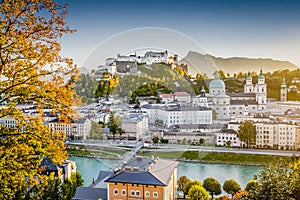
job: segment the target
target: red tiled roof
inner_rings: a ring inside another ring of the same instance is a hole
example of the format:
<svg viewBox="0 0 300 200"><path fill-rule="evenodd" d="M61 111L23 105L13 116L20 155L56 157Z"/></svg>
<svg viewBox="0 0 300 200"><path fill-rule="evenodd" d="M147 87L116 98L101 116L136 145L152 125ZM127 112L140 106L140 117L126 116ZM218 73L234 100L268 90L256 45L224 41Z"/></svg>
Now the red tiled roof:
<svg viewBox="0 0 300 200"><path fill-rule="evenodd" d="M191 96L186 92L175 92L174 95L177 96Z"/></svg>
<svg viewBox="0 0 300 200"><path fill-rule="evenodd" d="M161 98L172 98L174 96L171 94L161 94Z"/></svg>

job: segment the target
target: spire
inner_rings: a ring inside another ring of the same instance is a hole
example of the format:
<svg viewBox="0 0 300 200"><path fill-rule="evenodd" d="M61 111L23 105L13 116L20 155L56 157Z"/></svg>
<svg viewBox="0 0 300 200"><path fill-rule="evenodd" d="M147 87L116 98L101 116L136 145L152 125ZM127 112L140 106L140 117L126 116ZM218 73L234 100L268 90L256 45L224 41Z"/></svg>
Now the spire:
<svg viewBox="0 0 300 200"><path fill-rule="evenodd" d="M263 72L261 67L260 73L258 77L258 79L259 79L263 80L264 78Z"/></svg>
<svg viewBox="0 0 300 200"><path fill-rule="evenodd" d="M281 85L281 87L286 87L286 84L285 77L283 77Z"/></svg>
<svg viewBox="0 0 300 200"><path fill-rule="evenodd" d="M249 69L248 74L246 78L247 83L250 83L250 80L252 84L252 79L250 70Z"/></svg>

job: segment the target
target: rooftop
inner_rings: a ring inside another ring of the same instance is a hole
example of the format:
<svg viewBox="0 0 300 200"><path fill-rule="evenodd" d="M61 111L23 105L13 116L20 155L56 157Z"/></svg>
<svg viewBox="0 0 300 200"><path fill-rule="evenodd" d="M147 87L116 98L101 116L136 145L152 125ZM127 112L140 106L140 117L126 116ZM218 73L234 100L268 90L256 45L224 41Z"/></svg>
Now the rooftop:
<svg viewBox="0 0 300 200"><path fill-rule="evenodd" d="M234 134L238 134L238 132L234 131L236 130L230 129L222 129L220 133Z"/></svg>
<svg viewBox="0 0 300 200"><path fill-rule="evenodd" d="M166 185L170 182L171 176L173 173L173 172L178 165L178 162L174 161L165 160L161 159L157 159L155 164L153 164L150 170L151 173L162 182Z"/></svg>
<svg viewBox="0 0 300 200"><path fill-rule="evenodd" d="M80 119L72 120L71 119L71 123L85 124L84 123L86 122L87 118L78 118ZM59 123L59 122L58 118L56 118L52 120L47 123Z"/></svg>
<svg viewBox="0 0 300 200"><path fill-rule="evenodd" d="M255 93L225 93L231 97L251 97L255 98Z"/></svg>
<svg viewBox="0 0 300 200"><path fill-rule="evenodd" d="M117 173L108 178L105 182L120 183L139 184L147 185L162 186L166 186L166 184L165 184L158 179L148 171L129 171L125 170Z"/></svg>
<svg viewBox="0 0 300 200"><path fill-rule="evenodd" d="M161 98L172 98L174 96L171 94L161 94Z"/></svg>
<svg viewBox="0 0 300 200"><path fill-rule="evenodd" d="M230 104L233 105L257 105L257 102L254 100L230 100Z"/></svg>
<svg viewBox="0 0 300 200"><path fill-rule="evenodd" d="M205 110L211 110L210 108L204 107L198 107L186 106L182 106L179 104L175 104L159 105L148 104L143 106L142 107L142 108L149 109L156 109L168 111L188 111Z"/></svg>
<svg viewBox="0 0 300 200"><path fill-rule="evenodd" d="M41 163L40 166L41 167L46 167L46 171L57 171L59 170L59 166L53 163L51 159L49 158L44 158Z"/></svg>
<svg viewBox="0 0 300 200"><path fill-rule="evenodd" d="M107 200L107 189L100 188L84 187L78 187L76 190L75 196L72 198L75 200L97 200L101 199L103 200Z"/></svg>
<svg viewBox="0 0 300 200"><path fill-rule="evenodd" d="M175 91L174 96L188 96L186 97L190 96L187 92L176 92Z"/></svg>

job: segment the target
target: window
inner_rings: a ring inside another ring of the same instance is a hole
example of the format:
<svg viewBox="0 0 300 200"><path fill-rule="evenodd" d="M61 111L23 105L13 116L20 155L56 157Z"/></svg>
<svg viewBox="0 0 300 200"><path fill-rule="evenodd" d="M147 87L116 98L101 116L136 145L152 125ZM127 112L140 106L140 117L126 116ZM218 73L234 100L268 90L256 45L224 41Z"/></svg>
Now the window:
<svg viewBox="0 0 300 200"><path fill-rule="evenodd" d="M133 190L131 190L131 195L134 196L135 196L135 191Z"/></svg>
<svg viewBox="0 0 300 200"><path fill-rule="evenodd" d="M122 191L122 195L126 195L126 190L124 188Z"/></svg>
<svg viewBox="0 0 300 200"><path fill-rule="evenodd" d="M153 192L153 196L154 198L158 198L158 193L157 192Z"/></svg>
<svg viewBox="0 0 300 200"><path fill-rule="evenodd" d="M145 192L145 197L150 197L150 192L148 191Z"/></svg>
<svg viewBox="0 0 300 200"><path fill-rule="evenodd" d="M135 194L137 195L135 196L140 196L140 191L138 189Z"/></svg>
<svg viewBox="0 0 300 200"><path fill-rule="evenodd" d="M114 189L114 194L117 195L118 195L118 189Z"/></svg>

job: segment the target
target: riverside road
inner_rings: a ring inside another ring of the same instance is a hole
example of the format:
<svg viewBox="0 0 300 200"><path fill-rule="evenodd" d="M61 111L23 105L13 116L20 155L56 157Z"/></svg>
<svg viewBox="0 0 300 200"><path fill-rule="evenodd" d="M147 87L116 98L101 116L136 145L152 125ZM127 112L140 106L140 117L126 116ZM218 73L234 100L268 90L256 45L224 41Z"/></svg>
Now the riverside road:
<svg viewBox="0 0 300 200"><path fill-rule="evenodd" d="M147 148L143 148L143 151L156 152L169 152L188 151L211 152L233 153L244 154L270 155L285 156L300 156L300 151L288 151L278 150L256 149L235 148L231 148L206 146L184 145L178 144L153 144ZM75 145L83 145L87 148L100 148L121 149L128 150L137 149L139 150L141 147L141 142L127 141L94 141L90 140L88 141L75 141L68 143Z"/></svg>

